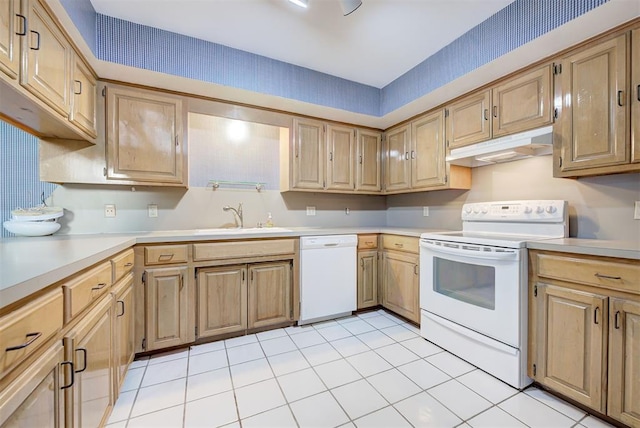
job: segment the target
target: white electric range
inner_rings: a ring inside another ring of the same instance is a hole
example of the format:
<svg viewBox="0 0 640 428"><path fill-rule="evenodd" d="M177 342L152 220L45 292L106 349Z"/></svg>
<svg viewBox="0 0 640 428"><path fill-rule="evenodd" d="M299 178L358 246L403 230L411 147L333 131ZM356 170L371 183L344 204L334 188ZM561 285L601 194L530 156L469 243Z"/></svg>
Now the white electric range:
<svg viewBox="0 0 640 428"><path fill-rule="evenodd" d="M532 382L526 375L527 317L527 241L568 237L568 210L566 200L532 200L527 201L507 201L465 204L462 209L462 231L427 233L420 235L420 285L421 335L425 338L520 390Z"/></svg>

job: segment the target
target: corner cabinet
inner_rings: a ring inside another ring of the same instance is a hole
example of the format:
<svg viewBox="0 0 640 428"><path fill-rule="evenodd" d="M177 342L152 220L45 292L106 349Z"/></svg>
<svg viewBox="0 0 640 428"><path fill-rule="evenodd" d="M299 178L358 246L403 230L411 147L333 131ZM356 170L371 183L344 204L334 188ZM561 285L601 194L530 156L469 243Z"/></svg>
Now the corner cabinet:
<svg viewBox="0 0 640 428"><path fill-rule="evenodd" d="M558 119L554 128L554 177L571 177L640 171L640 156L638 148L638 130L640 118L640 46L639 28L589 46L565 56L556 67L556 108L558 112ZM633 80L629 86L629 69Z"/></svg>
<svg viewBox="0 0 640 428"><path fill-rule="evenodd" d="M356 138L357 144L356 191L380 192L382 188L382 169L381 158L382 154L381 133L372 131L358 130Z"/></svg>
<svg viewBox="0 0 640 428"><path fill-rule="evenodd" d="M139 89L110 86L106 86L106 95L107 126L106 126L107 180L123 180L132 182L187 186L188 181L186 140L184 134L184 116L185 112L182 99L166 94Z"/></svg>
<svg viewBox="0 0 640 428"><path fill-rule="evenodd" d="M358 261L357 284L357 310L378 306L379 303L378 292L379 263L378 242L378 235L358 235L358 248L357 255Z"/></svg>
<svg viewBox="0 0 640 428"><path fill-rule="evenodd" d="M384 157L385 192L401 191L410 189L411 177L409 157L410 143L410 125L406 125L390 130L385 134Z"/></svg>
<svg viewBox="0 0 640 428"><path fill-rule="evenodd" d="M535 250L530 250L529 255L530 270L529 279L529 351L528 374L531 378L554 391L630 426L640 426L639 366L640 356L640 265L637 260L620 259Z"/></svg>

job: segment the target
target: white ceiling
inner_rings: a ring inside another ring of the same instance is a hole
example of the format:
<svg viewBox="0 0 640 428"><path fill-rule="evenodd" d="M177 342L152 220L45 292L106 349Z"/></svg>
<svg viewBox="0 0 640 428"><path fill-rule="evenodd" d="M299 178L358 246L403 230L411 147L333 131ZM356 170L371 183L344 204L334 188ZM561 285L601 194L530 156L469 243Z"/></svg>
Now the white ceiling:
<svg viewBox="0 0 640 428"><path fill-rule="evenodd" d="M303 9L285 0L90 0L98 13L190 36L268 57L379 88L383 87L513 1L509 0L362 0L362 6L344 18L339 0L308 0L309 8Z"/></svg>

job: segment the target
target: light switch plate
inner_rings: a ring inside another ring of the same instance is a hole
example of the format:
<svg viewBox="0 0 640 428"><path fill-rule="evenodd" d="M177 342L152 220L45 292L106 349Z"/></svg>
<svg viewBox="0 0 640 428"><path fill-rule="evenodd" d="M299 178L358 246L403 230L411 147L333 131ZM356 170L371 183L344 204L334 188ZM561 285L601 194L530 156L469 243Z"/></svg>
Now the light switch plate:
<svg viewBox="0 0 640 428"><path fill-rule="evenodd" d="M158 206L155 204L149 204L148 207L148 216L149 218L153 218L158 217Z"/></svg>
<svg viewBox="0 0 640 428"><path fill-rule="evenodd" d="M635 218L633 219L640 220L640 201L635 201L634 217Z"/></svg>
<svg viewBox="0 0 640 428"><path fill-rule="evenodd" d="M105 204L104 207L104 213L105 217L110 217L108 218L116 217L116 205L114 204Z"/></svg>
<svg viewBox="0 0 640 428"><path fill-rule="evenodd" d="M316 214L316 207L314 206L307 206L306 209L306 215L309 216L315 216Z"/></svg>
<svg viewBox="0 0 640 428"><path fill-rule="evenodd" d="M423 215L424 217L428 217L429 215L429 208L428 206L424 206L423 209Z"/></svg>

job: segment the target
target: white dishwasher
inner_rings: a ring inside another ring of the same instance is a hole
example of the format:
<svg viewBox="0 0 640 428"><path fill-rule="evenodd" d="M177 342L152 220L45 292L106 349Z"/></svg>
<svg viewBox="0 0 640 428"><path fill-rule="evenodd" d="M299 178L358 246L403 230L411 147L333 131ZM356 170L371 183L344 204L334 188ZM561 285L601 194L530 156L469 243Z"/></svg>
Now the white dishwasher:
<svg viewBox="0 0 640 428"><path fill-rule="evenodd" d="M349 315L357 309L357 298L356 294L357 284L357 235L328 235L318 236L300 237L300 296L301 304L299 325Z"/></svg>

